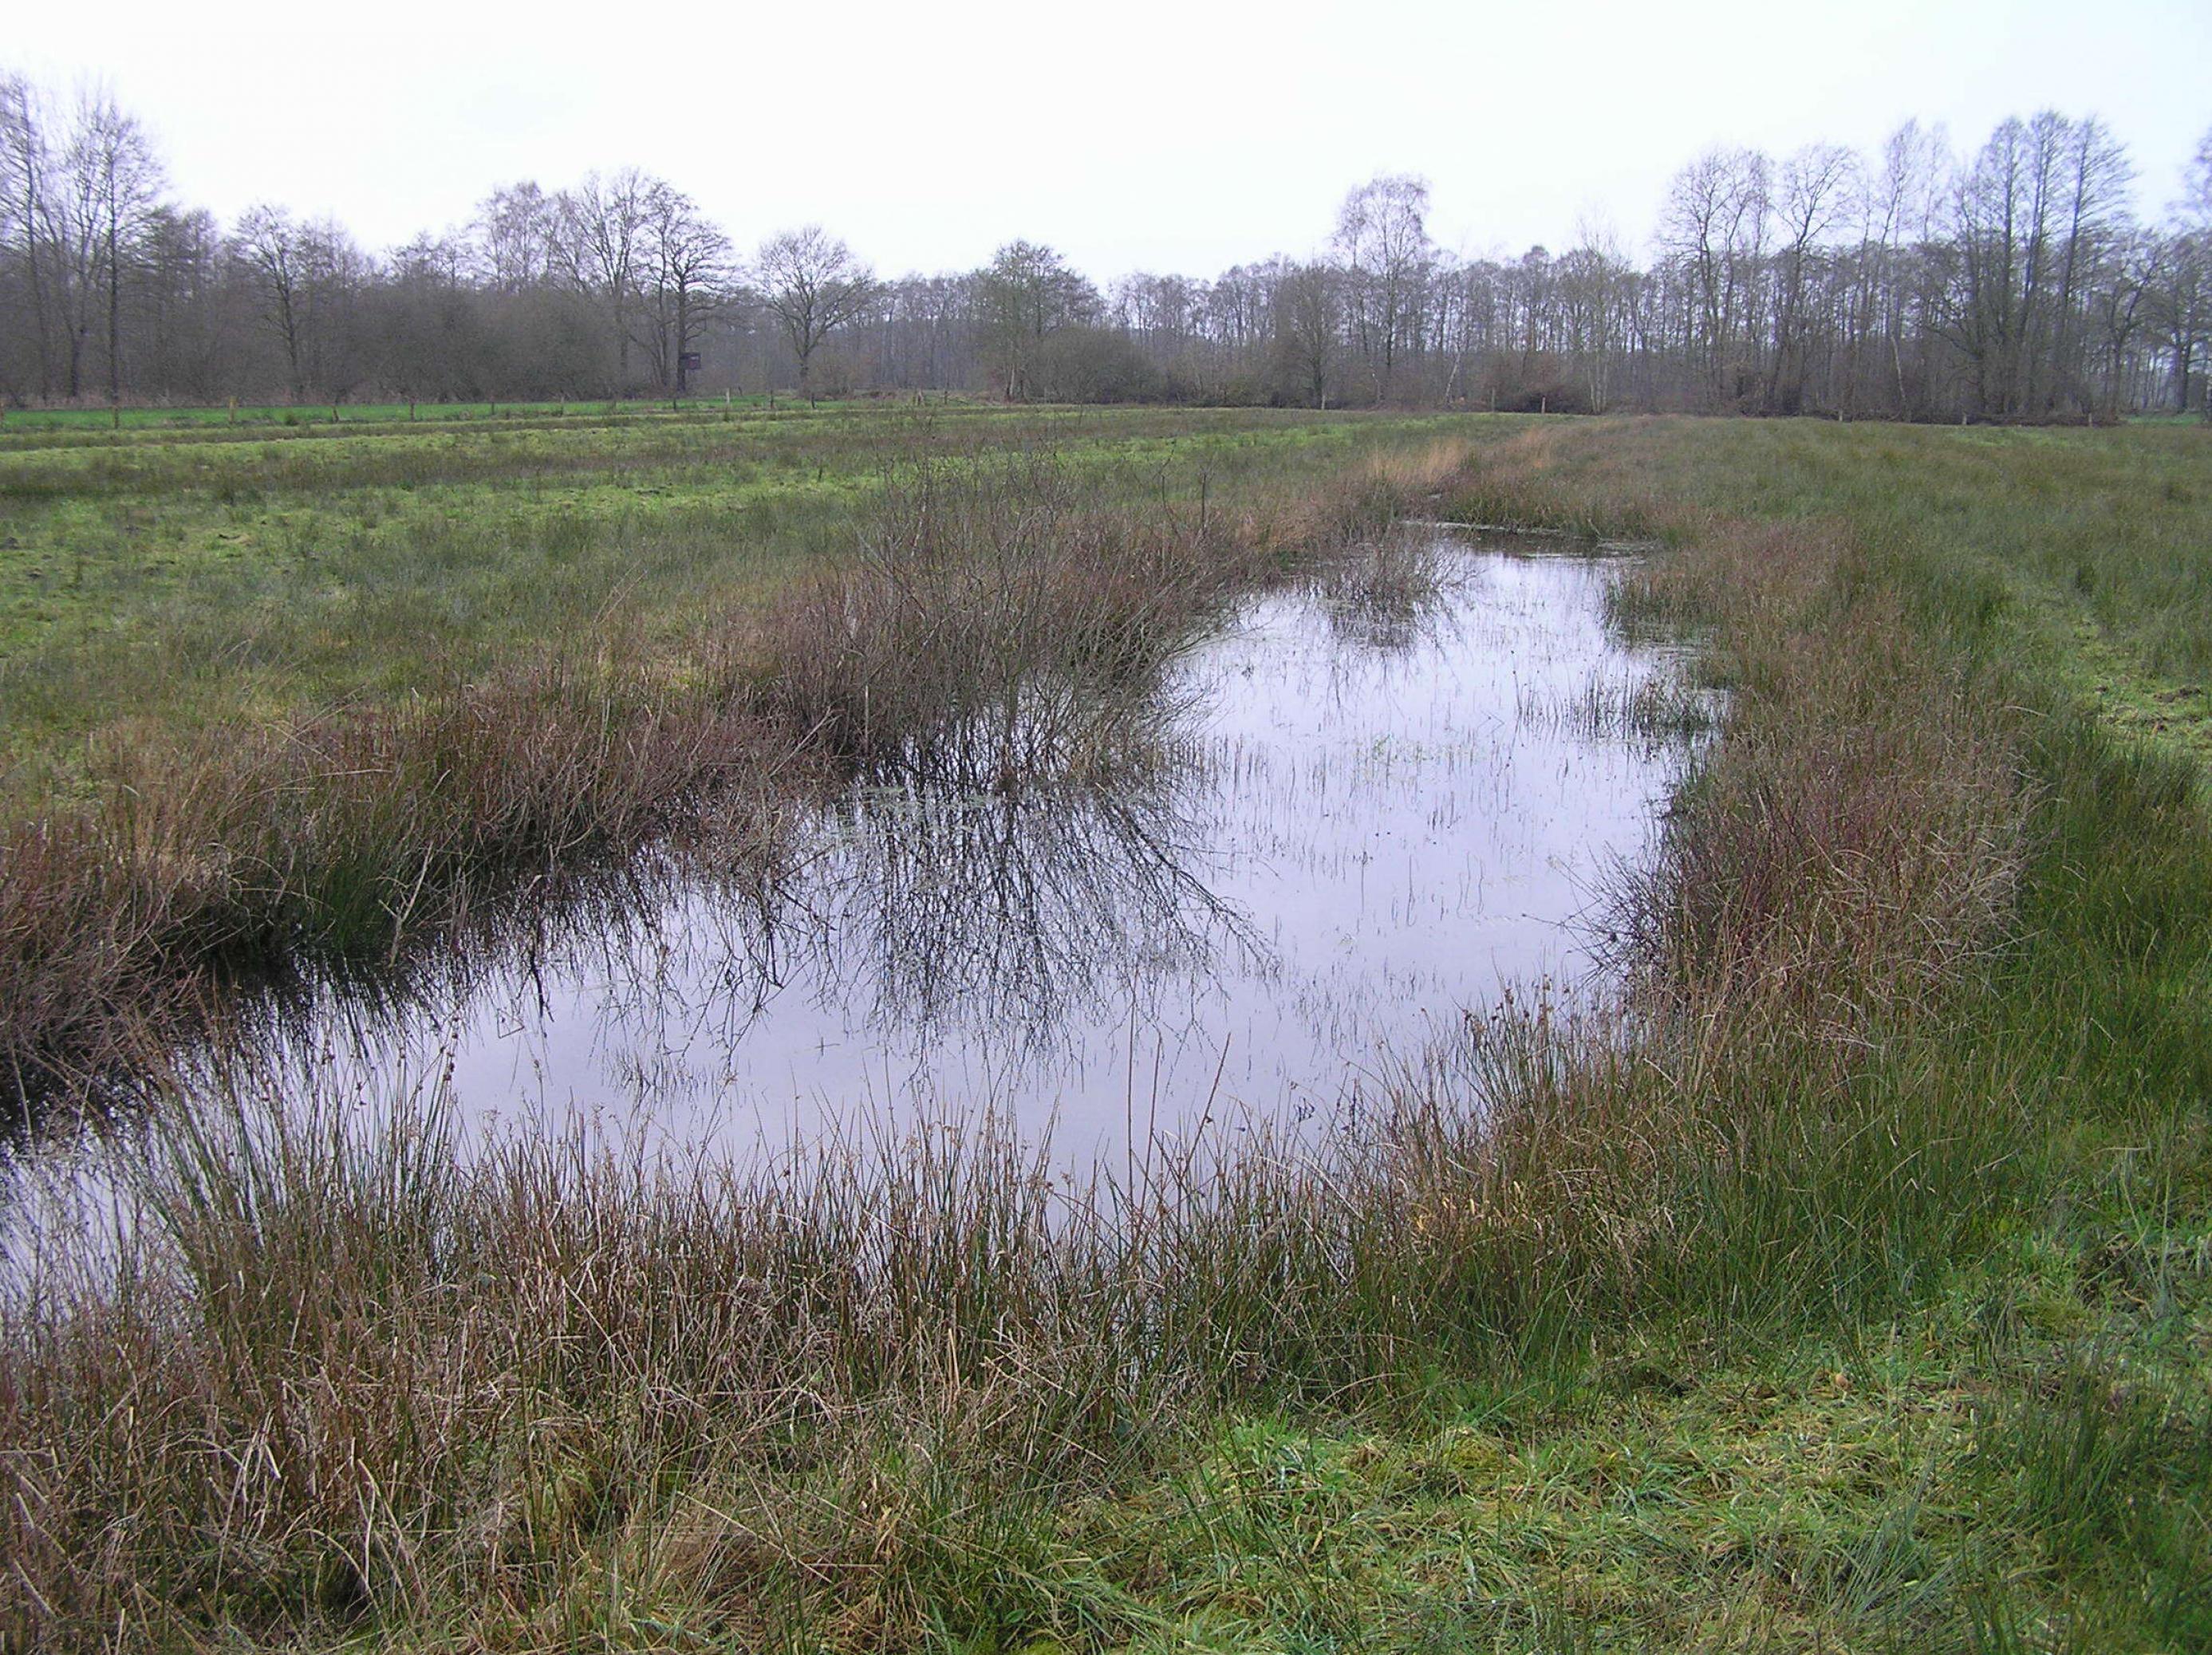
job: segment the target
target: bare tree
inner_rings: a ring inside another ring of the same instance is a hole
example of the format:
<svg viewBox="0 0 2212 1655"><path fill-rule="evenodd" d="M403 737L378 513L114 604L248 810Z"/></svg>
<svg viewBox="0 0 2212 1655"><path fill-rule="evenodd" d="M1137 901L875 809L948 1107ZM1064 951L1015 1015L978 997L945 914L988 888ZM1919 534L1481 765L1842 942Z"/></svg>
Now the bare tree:
<svg viewBox="0 0 2212 1655"><path fill-rule="evenodd" d="M59 252L56 266L66 330L65 394L73 398L83 393L87 355L100 328L106 345L111 400L119 400L121 296L124 267L156 204L161 174L141 127L104 90L91 89L79 96L42 213L47 235Z"/></svg>
<svg viewBox="0 0 2212 1655"><path fill-rule="evenodd" d="M2130 159L2110 130L2094 117L2069 124L2053 115L2059 130L2064 222L2056 302L2055 338L2050 353L2050 370L2044 377L2042 412L2051 412L2063 395L2085 407L2091 405L2086 378L2077 357L2084 321L2082 299L2093 273L2104 270L2109 256L2130 238L2126 196L2136 173ZM2111 269L2128 287L2133 267L2122 258Z"/></svg>
<svg viewBox="0 0 2212 1655"><path fill-rule="evenodd" d="M354 335L362 322L358 299L371 274L366 259L340 225L327 220L301 223L283 209L264 205L247 210L233 237L234 257L258 302L261 319L282 352L289 397L295 404L304 402L311 388L335 400L350 391L368 366Z"/></svg>
<svg viewBox="0 0 2212 1655"><path fill-rule="evenodd" d="M798 364L800 390L812 399L812 360L830 335L860 317L872 302L878 287L870 267L818 225L810 225L769 238L759 248L757 264L763 301L777 323Z"/></svg>
<svg viewBox="0 0 2212 1655"><path fill-rule="evenodd" d="M2212 127L2201 136L2186 171L2184 193L2175 209L2194 227L2212 228Z"/></svg>
<svg viewBox="0 0 2212 1655"><path fill-rule="evenodd" d="M118 107L110 94L102 93L86 100L73 149L72 171L82 169L88 178L100 254L100 285L104 291L108 401L119 417L122 382L122 310L125 260L135 262L158 206L163 172L139 123Z"/></svg>
<svg viewBox="0 0 2212 1655"><path fill-rule="evenodd" d="M1849 149L1835 144L1814 144L1797 151L1783 165L1780 195L1781 234L1785 238L1779 251L1773 336L1765 399L1766 412L1796 413L1802 406L1807 367L1803 335L1811 276L1809 266L1819 248L1849 206L1860 185L1858 159Z"/></svg>
<svg viewBox="0 0 2212 1655"><path fill-rule="evenodd" d="M975 322L988 369L1008 401L1034 395L1042 342L1061 329L1093 321L1102 307L1096 288L1052 248L1018 239L1000 246L990 265L976 274L974 283Z"/></svg>
<svg viewBox="0 0 2212 1655"><path fill-rule="evenodd" d="M392 252L371 301L374 310L373 344L377 375L383 385L408 401L411 415L417 398L451 398L469 394L480 366L483 352L468 282L474 251L460 239L423 234Z"/></svg>
<svg viewBox="0 0 2212 1655"><path fill-rule="evenodd" d="M1962 275L1950 330L1972 366L1977 410L1997 417L2048 415L2063 403L2082 404L2084 391L2076 356L2083 327L2078 312L2084 273L2099 263L2100 247L2125 227L2124 193L2133 172L2124 150L2096 120L2073 122L2051 110L2002 123L1960 179L1953 236Z"/></svg>
<svg viewBox="0 0 2212 1655"><path fill-rule="evenodd" d="M960 276L908 276L884 286L878 298L878 372L885 383L906 388L936 388L949 385L960 377L960 367L968 343L970 282Z"/></svg>
<svg viewBox="0 0 2212 1655"><path fill-rule="evenodd" d="M2105 387L2102 412L2108 421L2118 421L2124 401L2134 399L2130 382L2135 337L2154 319L2160 260L2166 250L2160 239L2147 232L2133 231L2117 239L2101 258L2102 278L2087 288L2094 301L2090 320L2100 347L2096 368Z"/></svg>
<svg viewBox="0 0 2212 1655"><path fill-rule="evenodd" d="M1707 393L1717 403L1734 402L1744 393L1743 380L1755 367L1759 347L1753 327L1768 233L1770 164L1765 155L1745 149L1711 149L1675 175L1662 216L1662 242L1683 267L1689 288L1687 354L1702 370Z"/></svg>
<svg viewBox="0 0 2212 1655"><path fill-rule="evenodd" d="M562 191L556 199L552 267L559 281L599 311L616 356L614 391L628 390L630 379L630 349L637 336L642 265L646 258L653 194L661 185L635 167L627 167L605 178L594 172L574 190Z"/></svg>
<svg viewBox="0 0 2212 1655"><path fill-rule="evenodd" d="M2150 300L2153 327L2169 357L2172 405L2180 413L2190 409L2198 355L2212 340L2212 130L2208 130L2200 140L2185 176L2184 192L2172 209L2179 226L2166 238L2159 257ZM2212 417L2212 399L2205 403L2208 417Z"/></svg>
<svg viewBox="0 0 2212 1655"><path fill-rule="evenodd" d="M1557 296L1564 330L1563 348L1588 411L1604 412L1611 404L1615 366L1633 293L1633 270L1611 232L1585 224L1575 246L1556 263Z"/></svg>
<svg viewBox="0 0 2212 1655"><path fill-rule="evenodd" d="M1272 302L1275 324L1275 349L1283 370L1304 401L1317 408L1327 409L1340 349L1342 306L1339 273L1323 264L1295 266L1281 276Z"/></svg>
<svg viewBox="0 0 2212 1655"><path fill-rule="evenodd" d="M143 235L134 293L138 344L129 367L137 388L152 394L179 395L203 403L217 398L235 354L231 320L233 311L219 228L208 211L163 206L154 212Z"/></svg>
<svg viewBox="0 0 2212 1655"><path fill-rule="evenodd" d="M533 181L526 180L497 189L479 203L472 227L473 261L477 279L491 288L506 293L520 293L544 282L553 271L560 221L560 203Z"/></svg>
<svg viewBox="0 0 2212 1655"><path fill-rule="evenodd" d="M295 404L304 400L305 258L300 228L286 209L264 204L247 209L233 235L235 252L260 302L261 319L274 335L283 356L290 400Z"/></svg>
<svg viewBox="0 0 2212 1655"><path fill-rule="evenodd" d="M2212 335L2212 230L2195 229L2166 237L2160 251L2148 296L2151 324L2167 357L2171 406L2179 413L2190 409L2197 385L2197 362Z"/></svg>
<svg viewBox="0 0 2212 1655"><path fill-rule="evenodd" d="M1351 191L1340 205L1334 244L1346 273L1352 325L1360 349L1376 373L1376 401L1388 403L1393 393L1396 364L1423 301L1436 251L1425 228L1430 191L1426 179L1409 175L1381 175Z"/></svg>
<svg viewBox="0 0 2212 1655"><path fill-rule="evenodd" d="M731 246L724 232L704 217L687 195L665 185L653 191L648 203L648 240L652 278L648 300L659 383L679 397L690 391L690 363L709 319L724 300Z"/></svg>
<svg viewBox="0 0 2212 1655"><path fill-rule="evenodd" d="M1848 361L1836 407L1846 416L1857 410L1868 376L1865 362L1869 355L1887 359L1881 379L1893 413L1906 415L1917 405L1905 358L1911 300L1905 274L1909 252L1929 240L1936 208L1939 179L1948 164L1942 136L1909 120L1893 132L1883 148L1878 170L1865 177L1859 197L1859 236L1844 329Z"/></svg>
<svg viewBox="0 0 2212 1655"><path fill-rule="evenodd" d="M1955 336L1973 367L1978 412L2002 415L2013 413L2017 403L2024 343L2034 318L2042 252L2044 192L2038 189L2031 141L2025 124L2014 118L2002 123L1958 181L1954 231L1962 275L1954 307Z"/></svg>
<svg viewBox="0 0 2212 1655"><path fill-rule="evenodd" d="M52 203L52 159L46 131L42 103L36 88L21 76L0 76L0 237L19 248L30 309L29 327L10 329L11 333L28 332L34 340L40 397L51 397L54 382L51 318L52 276L48 266Z"/></svg>

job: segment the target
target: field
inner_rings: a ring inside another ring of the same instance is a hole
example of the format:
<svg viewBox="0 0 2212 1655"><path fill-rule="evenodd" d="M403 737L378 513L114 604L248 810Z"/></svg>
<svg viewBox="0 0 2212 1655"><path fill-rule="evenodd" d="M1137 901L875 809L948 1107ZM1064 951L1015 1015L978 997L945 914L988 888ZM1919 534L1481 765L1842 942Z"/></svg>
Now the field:
<svg viewBox="0 0 2212 1655"><path fill-rule="evenodd" d="M1493 1017L1459 1080L1415 1088L1325 1158L1247 1155L1068 1191L994 1131L844 1147L771 1173L599 1161L556 1139L459 1162L434 1112L382 1129L318 1106L155 1121L143 1246L108 1266L47 1258L0 1320L0 1648L1254 1650L2200 1650L2212 1640L2212 847L2201 764L2212 755L2212 451L2201 427L2049 432L1783 422L1013 411L968 407L530 415L409 428L145 428L102 439L0 427L0 1022L15 1064L90 1070L240 968L433 949L514 890L715 828L769 845L777 808L1054 679L1084 690L1049 764L1109 762L1145 672L1222 601L1406 517L1544 527L1662 545L1617 602L1619 626L1691 640L1729 717L1672 809L1660 856L1617 893L1626 987L1610 1021Z"/></svg>
<svg viewBox="0 0 2212 1655"><path fill-rule="evenodd" d="M175 730L231 717L288 718L339 703L419 693L514 662L529 648L602 647L611 630L634 631L648 649L695 627L708 610L759 597L839 539L854 506L893 462L1007 443L1118 472L1126 489L1197 510L1202 487L1234 504L1234 489L1322 464L1328 452L1419 429L1419 422L1096 413L1044 415L961 407L916 411L793 410L474 421L427 433L164 432L58 446L0 433L0 674L10 713L0 762L30 764L123 718Z"/></svg>
<svg viewBox="0 0 2212 1655"><path fill-rule="evenodd" d="M132 406L114 409L91 407L18 409L6 414L7 430L13 434L83 435L122 432L179 431L216 427L277 427L288 431L346 425L368 427L414 423L478 423L489 421L577 417L641 417L685 411L684 398L670 403L556 402L378 403ZM768 407L764 395L690 399L690 411L757 410Z"/></svg>

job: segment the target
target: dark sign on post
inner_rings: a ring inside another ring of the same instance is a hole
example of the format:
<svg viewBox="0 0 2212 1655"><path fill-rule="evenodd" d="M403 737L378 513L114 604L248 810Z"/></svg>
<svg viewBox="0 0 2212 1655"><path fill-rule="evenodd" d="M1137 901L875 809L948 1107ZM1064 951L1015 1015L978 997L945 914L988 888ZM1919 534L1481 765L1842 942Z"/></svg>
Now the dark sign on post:
<svg viewBox="0 0 2212 1655"><path fill-rule="evenodd" d="M679 357L679 368L687 373L698 371L702 366L702 357L699 352L683 352Z"/></svg>

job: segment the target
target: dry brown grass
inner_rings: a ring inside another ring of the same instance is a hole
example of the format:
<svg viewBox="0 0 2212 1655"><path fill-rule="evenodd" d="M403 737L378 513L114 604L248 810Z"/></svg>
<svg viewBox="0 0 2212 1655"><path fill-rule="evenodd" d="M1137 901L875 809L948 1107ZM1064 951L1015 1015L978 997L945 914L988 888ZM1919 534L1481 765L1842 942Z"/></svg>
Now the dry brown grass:
<svg viewBox="0 0 2212 1655"><path fill-rule="evenodd" d="M1860 1025L1896 1015L1942 987L2001 937L2025 854L2024 826L2029 808L2017 712L1942 650L1869 573L1869 556L1832 524L1734 521L1656 495L1647 480L1551 427L1530 432L1492 452L1455 500L1461 515L1499 512L1534 523L1595 524L1665 541L1674 549L1616 591L1616 617L1630 627L1695 625L1710 634L1702 669L1731 694L1728 740L1679 800L1660 859L1635 876L1625 904L1633 959L1646 984L1704 1008L1740 1005L1802 1031L1823 1028L1848 1046Z"/></svg>
<svg viewBox="0 0 2212 1655"><path fill-rule="evenodd" d="M1942 989L2002 936L2024 858L2027 809L2019 734L2006 709L1931 654L1893 598L1808 602L1791 620L1725 613L1733 605L1771 603L1761 581L1784 560L1820 560L1836 581L1844 554L1815 532L1720 531L1670 564L1646 595L1668 607L1681 602L1665 585L1696 581L1734 639L1735 708L1727 752L1684 794L1660 860L1638 876L1637 943L1657 984L1703 1007L1743 1005L1845 1041Z"/></svg>
<svg viewBox="0 0 2212 1655"><path fill-rule="evenodd" d="M417 937L453 926L490 896L652 839L736 785L797 768L793 743L749 706L726 675L673 691L659 675L610 655L590 662L556 662L396 710L343 713L291 730L226 731L179 748L147 742L104 753L93 767L96 803L83 812L9 824L0 834L0 1034L24 1098L100 1064L124 1037L169 1032L213 973L267 963L386 957Z"/></svg>
<svg viewBox="0 0 2212 1655"><path fill-rule="evenodd" d="M891 481L852 561L819 575L766 619L763 653L771 664L771 702L785 718L860 765L1010 786L1026 778L1097 767L1152 723L1159 672L1224 594L1254 578L1249 545L1152 510L1101 507L1048 456L1021 455L961 464L927 464Z"/></svg>

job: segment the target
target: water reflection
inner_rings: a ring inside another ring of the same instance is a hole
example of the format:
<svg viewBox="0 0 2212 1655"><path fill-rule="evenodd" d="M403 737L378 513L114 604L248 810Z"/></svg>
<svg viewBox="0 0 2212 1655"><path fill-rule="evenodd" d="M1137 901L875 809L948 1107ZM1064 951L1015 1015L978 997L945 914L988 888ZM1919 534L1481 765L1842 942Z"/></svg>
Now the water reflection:
<svg viewBox="0 0 2212 1655"><path fill-rule="evenodd" d="M971 1027L998 1029L1028 1063L1048 1064L1065 1057L1070 1033L1135 987L1167 974L1202 975L1261 948L1244 916L1214 895L1206 880L1211 861L1193 823L1180 815L1173 769L1136 784L1006 795L938 794L919 786L856 794L838 813L839 839L828 874L815 888L832 893L835 910L793 928L812 954L804 969L848 1009L864 1009L865 1025L939 1043ZM804 911L804 890L791 903Z"/></svg>

